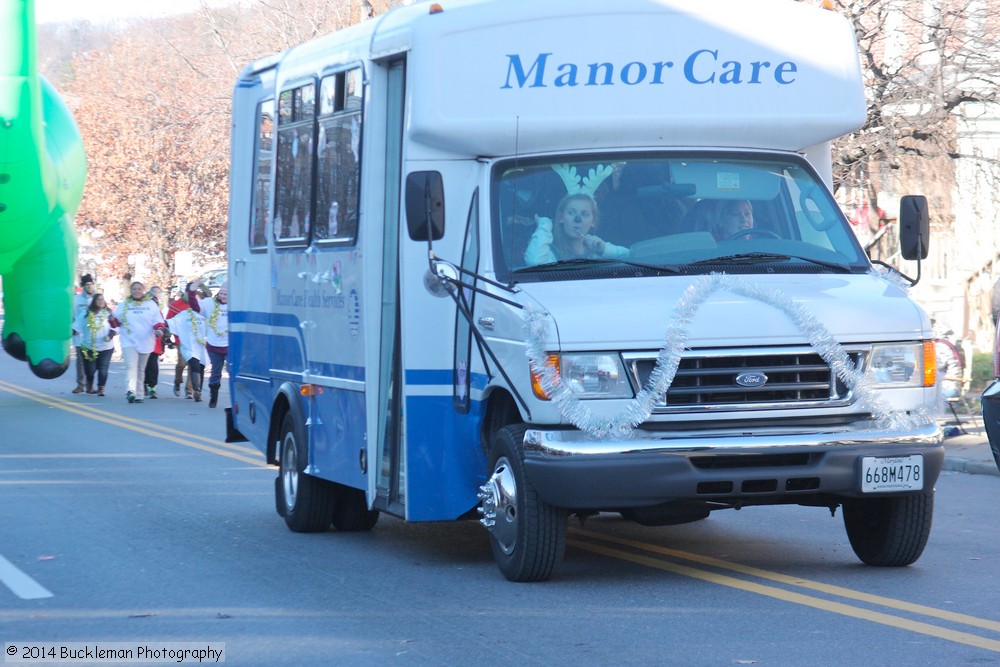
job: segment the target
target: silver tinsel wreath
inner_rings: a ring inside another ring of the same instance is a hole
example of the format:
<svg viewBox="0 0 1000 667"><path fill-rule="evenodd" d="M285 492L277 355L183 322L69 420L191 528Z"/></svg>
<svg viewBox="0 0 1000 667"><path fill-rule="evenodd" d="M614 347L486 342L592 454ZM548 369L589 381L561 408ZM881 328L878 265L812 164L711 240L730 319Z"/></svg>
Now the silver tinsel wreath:
<svg viewBox="0 0 1000 667"><path fill-rule="evenodd" d="M721 289L765 303L784 313L801 331L809 343L853 392L859 404L874 416L876 428L906 430L933 420L926 410L913 414L891 410L872 387L871 381L860 372L839 343L813 314L781 292L727 274L710 274L696 279L683 293L672 313L665 337L665 344L659 352L655 367L646 384L618 414L609 419L595 416L589 406L578 398L547 361L546 342L548 313L530 307L525 309L525 326L527 333L527 353L532 371L539 376L541 386L557 407L563 418L595 439L618 439L630 437L635 427L647 420L653 410L658 397L664 394L673 382L688 338L691 321L700 307L713 292ZM886 281L887 276L874 274Z"/></svg>

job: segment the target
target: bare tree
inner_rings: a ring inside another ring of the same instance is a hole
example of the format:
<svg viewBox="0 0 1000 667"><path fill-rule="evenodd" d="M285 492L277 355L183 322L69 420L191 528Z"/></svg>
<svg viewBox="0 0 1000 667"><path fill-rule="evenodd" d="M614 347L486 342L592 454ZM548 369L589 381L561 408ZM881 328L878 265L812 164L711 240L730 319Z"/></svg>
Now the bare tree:
<svg viewBox="0 0 1000 667"><path fill-rule="evenodd" d="M78 54L62 84L74 101L77 120L85 140L90 167L86 191L78 216L78 225L99 243L99 249L112 273L122 277L129 272L128 256L141 253L150 258L151 279L164 284L173 277L173 255L180 250L194 250L210 258L225 256L231 88L241 69L255 58L274 53L369 17L400 3L390 0L263 0L216 8L203 1L200 12L166 19L133 21L89 36L90 25L67 27L71 35L81 35L101 46ZM54 55L53 71L66 66Z"/></svg>
<svg viewBox="0 0 1000 667"><path fill-rule="evenodd" d="M981 131L985 125L1000 119L1000 14L994 0L827 0L854 23L866 85L868 116L863 128L834 143L835 179L841 201L849 208L878 211L880 195L891 204L895 195L914 191L929 196L932 232L931 256L922 264L926 280L918 287L919 297L932 315L948 320L948 326L983 347L992 337L988 305L990 286L1000 270L998 219L999 202L994 184L1000 181L1000 144ZM881 240L894 243L893 228L873 214L869 231L890 232ZM898 245L874 251L877 256L888 257L898 252Z"/></svg>
<svg viewBox="0 0 1000 667"><path fill-rule="evenodd" d="M936 171L941 159L953 160L962 157L991 160L987 156L962 153L956 141L956 114L965 102L1000 103L1000 33L995 13L987 0L943 0L932 4L918 0L830 0L836 9L853 21L867 90L867 121L861 129L835 143L835 182L848 187L870 187L870 181L859 182L859 174L880 176L883 180L894 178L891 172L914 167L922 178ZM923 159L936 167L922 170L913 166Z"/></svg>
<svg viewBox="0 0 1000 667"><path fill-rule="evenodd" d="M182 59L164 47L147 25L135 24L116 36L104 50L87 52L75 62L74 79L66 86L77 100L76 116L85 140L90 169L85 196L78 217L78 225L100 232L102 254L118 276L127 274L127 256L139 252L150 256L152 278L162 283L173 275L173 255L176 250L193 248L211 255L221 255L225 250L226 177L228 166L228 114L206 103L205 99L218 100L207 79L194 75ZM197 34L189 37L192 49L196 48Z"/></svg>

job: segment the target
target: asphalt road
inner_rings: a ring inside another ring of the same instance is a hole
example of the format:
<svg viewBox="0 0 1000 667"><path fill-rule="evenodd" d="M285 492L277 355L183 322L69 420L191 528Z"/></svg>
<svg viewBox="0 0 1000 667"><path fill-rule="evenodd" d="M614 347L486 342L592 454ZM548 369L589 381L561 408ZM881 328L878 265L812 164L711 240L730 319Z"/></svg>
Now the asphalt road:
<svg viewBox="0 0 1000 667"><path fill-rule="evenodd" d="M408 524L385 515L370 534L291 534L274 511L273 472L251 446L223 444L223 411L167 395L141 405L126 405L118 363L106 398L70 394L72 380L38 381L23 366L3 356L0 363L0 633L4 645L86 643L223 645L230 665L554 665L1000 665L1000 532L997 528L1000 477L948 471L939 479L934 528L924 556L911 568L885 569L862 566L850 549L841 519L822 509L793 507L726 510L698 523L647 529L606 514L571 526L566 560L548 583L519 585L506 582L493 564L484 531L477 523Z"/></svg>

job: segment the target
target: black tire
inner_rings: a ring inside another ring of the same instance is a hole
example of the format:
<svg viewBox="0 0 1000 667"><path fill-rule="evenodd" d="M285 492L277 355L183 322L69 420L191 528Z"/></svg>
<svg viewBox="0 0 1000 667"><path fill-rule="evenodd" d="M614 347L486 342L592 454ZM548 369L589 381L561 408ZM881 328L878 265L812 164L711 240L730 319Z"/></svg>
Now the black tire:
<svg viewBox="0 0 1000 667"><path fill-rule="evenodd" d="M308 458L306 439L292 414L288 412L283 419L279 444L279 474L276 484L276 503L279 514L283 516L289 529L301 533L321 532L329 529L336 506L336 489L331 483L304 473Z"/></svg>
<svg viewBox="0 0 1000 667"><path fill-rule="evenodd" d="M497 565L507 579L516 582L546 581L564 556L568 515L565 511L542 502L525 474L523 452L523 438L527 427L523 425L511 425L499 429L491 446L489 476L485 489L493 489L485 493L495 501L484 500L484 510L495 509L495 524L489 528L490 545Z"/></svg>
<svg viewBox="0 0 1000 667"><path fill-rule="evenodd" d="M925 494L903 496L868 498L845 501L843 508L844 523L852 547L861 561L872 566L897 567L910 565L920 557L930 534L933 511L933 492Z"/></svg>
<svg viewBox="0 0 1000 667"><path fill-rule="evenodd" d="M336 506L334 510L332 522L337 531L352 532L363 532L372 530L378 521L380 514L378 510L369 510L364 492L360 490L338 484L338 492Z"/></svg>

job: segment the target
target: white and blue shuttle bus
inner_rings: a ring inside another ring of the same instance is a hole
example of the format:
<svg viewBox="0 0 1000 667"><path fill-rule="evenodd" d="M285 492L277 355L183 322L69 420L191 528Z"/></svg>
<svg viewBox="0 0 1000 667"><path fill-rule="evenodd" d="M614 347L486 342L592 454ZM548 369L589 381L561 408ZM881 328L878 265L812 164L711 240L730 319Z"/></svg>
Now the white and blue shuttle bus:
<svg viewBox="0 0 1000 667"><path fill-rule="evenodd" d="M512 581L545 580L563 556L568 517L609 511L650 526L698 520L719 509L766 504L842 509L847 537L862 562L885 566L907 566L919 557L929 536L935 483L943 460L942 432L932 418L938 397L929 319L907 295L910 278L868 260L831 193L831 140L861 126L866 107L853 31L838 14L787 0L548 0L419 2L253 63L244 70L234 89L230 221L230 436L250 439L277 468L276 508L293 531L370 530L382 511L417 523L477 517L485 525L499 569ZM904 197L899 205L904 257L926 256L928 210L922 197Z"/></svg>

